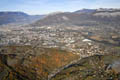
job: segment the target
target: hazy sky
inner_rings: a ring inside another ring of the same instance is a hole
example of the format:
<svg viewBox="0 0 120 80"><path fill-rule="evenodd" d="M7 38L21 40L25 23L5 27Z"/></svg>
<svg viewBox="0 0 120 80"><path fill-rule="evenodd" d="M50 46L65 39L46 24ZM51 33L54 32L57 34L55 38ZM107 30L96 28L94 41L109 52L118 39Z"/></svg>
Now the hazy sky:
<svg viewBox="0 0 120 80"><path fill-rule="evenodd" d="M0 0L0 11L21 11L31 14L45 14L58 11L73 11L78 10L84 8L120 8L120 0Z"/></svg>

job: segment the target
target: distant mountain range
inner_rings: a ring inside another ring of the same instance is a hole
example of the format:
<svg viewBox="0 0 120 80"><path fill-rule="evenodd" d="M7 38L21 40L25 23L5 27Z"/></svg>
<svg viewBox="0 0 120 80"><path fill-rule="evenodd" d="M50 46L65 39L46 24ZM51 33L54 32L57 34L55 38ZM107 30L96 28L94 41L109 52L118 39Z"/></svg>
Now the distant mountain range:
<svg viewBox="0 0 120 80"><path fill-rule="evenodd" d="M49 25L64 24L70 24L79 26L86 25L84 26L96 25L100 23L104 24L105 23L109 24L109 23L111 24L116 23L118 24L120 20L120 9L114 9L110 8L110 9L105 8L102 8L98 9L84 9L73 12L58 12L46 15L29 15L25 13L21 12L0 12L0 25L4 24L15 23L28 23L32 26L40 26Z"/></svg>
<svg viewBox="0 0 120 80"><path fill-rule="evenodd" d="M73 12L63 12L50 14L43 18L44 19L39 20L36 22L30 25L33 26L40 26L49 25L64 24L70 24L80 26L84 26L82 25L87 26L88 26L100 24L111 24L112 26L113 22L115 25L115 23L119 24L120 18L120 10L118 9L104 9L100 8L102 9L86 9L80 10Z"/></svg>
<svg viewBox="0 0 120 80"><path fill-rule="evenodd" d="M0 12L0 25L4 24L15 23L30 23L40 19L45 15L29 15L25 13L21 12Z"/></svg>

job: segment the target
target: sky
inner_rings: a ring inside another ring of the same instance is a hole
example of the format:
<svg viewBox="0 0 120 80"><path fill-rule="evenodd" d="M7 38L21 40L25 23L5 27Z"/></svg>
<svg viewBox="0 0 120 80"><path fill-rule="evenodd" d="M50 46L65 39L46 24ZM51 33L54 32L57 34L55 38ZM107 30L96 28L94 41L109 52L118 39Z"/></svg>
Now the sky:
<svg viewBox="0 0 120 80"><path fill-rule="evenodd" d="M66 12L70 12L78 10L85 8L93 9L100 8L120 8L120 0L0 0L0 11L18 11L23 12L34 15L39 14L46 14L59 11Z"/></svg>

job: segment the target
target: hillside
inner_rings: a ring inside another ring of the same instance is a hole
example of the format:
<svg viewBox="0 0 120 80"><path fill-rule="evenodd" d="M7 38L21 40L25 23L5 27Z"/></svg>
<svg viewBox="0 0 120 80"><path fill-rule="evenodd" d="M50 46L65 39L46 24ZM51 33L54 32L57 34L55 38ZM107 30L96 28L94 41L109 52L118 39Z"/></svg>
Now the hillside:
<svg viewBox="0 0 120 80"><path fill-rule="evenodd" d="M120 65L119 61L120 59L120 55L103 55L105 56L99 55L94 55L96 56L92 56L90 57L84 58L75 63L70 65L66 68L65 68L60 72L58 73L49 80L119 80L120 78L120 68L119 70Z"/></svg>
<svg viewBox="0 0 120 80"><path fill-rule="evenodd" d="M1 48L0 61L0 80L47 80L48 76L52 71L65 65L78 58L78 56L63 50L57 49L43 48L35 47L37 48L32 48L32 46L6 46Z"/></svg>

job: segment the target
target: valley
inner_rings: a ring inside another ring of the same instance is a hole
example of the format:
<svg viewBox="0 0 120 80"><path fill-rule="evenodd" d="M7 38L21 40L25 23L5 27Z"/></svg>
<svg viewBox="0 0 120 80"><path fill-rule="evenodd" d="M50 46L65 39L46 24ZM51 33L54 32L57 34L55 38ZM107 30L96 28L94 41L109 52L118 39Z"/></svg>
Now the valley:
<svg viewBox="0 0 120 80"><path fill-rule="evenodd" d="M80 10L73 12L62 12L45 15L44 17L40 19L36 19L29 22L24 22L28 24L24 24L20 23L19 24L15 22L9 24L0 25L0 80L97 80L95 79L102 80L119 80L120 76L118 67L120 66L119 62L120 52L120 14L119 16L120 10L118 9L96 9L94 10L86 9L84 10Z"/></svg>

